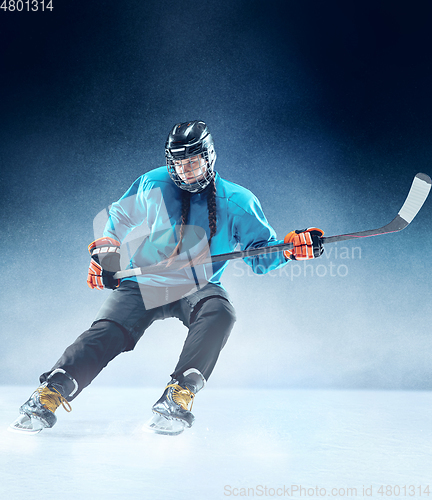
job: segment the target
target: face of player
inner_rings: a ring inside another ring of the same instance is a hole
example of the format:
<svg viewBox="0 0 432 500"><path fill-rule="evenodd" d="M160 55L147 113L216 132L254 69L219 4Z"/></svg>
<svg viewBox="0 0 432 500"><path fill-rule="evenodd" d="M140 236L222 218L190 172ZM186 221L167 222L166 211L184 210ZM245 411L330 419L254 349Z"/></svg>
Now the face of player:
<svg viewBox="0 0 432 500"><path fill-rule="evenodd" d="M205 159L204 159L201 154L183 160L179 160L175 161L175 169L177 174L183 182L189 184L193 184L201 180L204 176L207 167Z"/></svg>

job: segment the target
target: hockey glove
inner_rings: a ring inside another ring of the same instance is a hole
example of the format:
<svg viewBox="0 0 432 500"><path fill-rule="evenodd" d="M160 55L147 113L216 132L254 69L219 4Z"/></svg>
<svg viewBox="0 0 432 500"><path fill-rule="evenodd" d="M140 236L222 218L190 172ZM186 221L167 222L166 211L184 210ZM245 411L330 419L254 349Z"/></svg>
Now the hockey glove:
<svg viewBox="0 0 432 500"><path fill-rule="evenodd" d="M108 237L104 237L96 240L89 245L88 249L91 256L91 260L88 273L87 283L91 290L95 288L101 290L105 288L114 289L119 286L120 280L114 279L114 273L120 270L120 244L118 241Z"/></svg>
<svg viewBox="0 0 432 500"><path fill-rule="evenodd" d="M284 251L285 258L291 260L304 260L316 258L322 254L324 250L321 237L325 234L321 229L312 227L304 230L298 230L292 231L285 236L284 243L293 243L294 246L292 250L288 250Z"/></svg>

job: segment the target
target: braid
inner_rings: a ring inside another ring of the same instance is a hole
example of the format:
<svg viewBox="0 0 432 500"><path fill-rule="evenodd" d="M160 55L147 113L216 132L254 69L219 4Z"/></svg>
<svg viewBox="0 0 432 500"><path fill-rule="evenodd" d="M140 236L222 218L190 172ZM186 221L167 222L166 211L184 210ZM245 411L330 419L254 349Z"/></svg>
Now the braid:
<svg viewBox="0 0 432 500"><path fill-rule="evenodd" d="M208 244L210 246L212 238L216 233L217 228L216 217L216 187L215 183L213 178L213 180L209 186L208 197L207 196L208 216L210 232L210 236Z"/></svg>
<svg viewBox="0 0 432 500"><path fill-rule="evenodd" d="M179 234L179 239L177 244L172 253L168 258L168 267L172 263L176 256L179 254L186 225L188 220L190 207L190 203L191 193L187 191L182 190L181 205L181 224Z"/></svg>
<svg viewBox="0 0 432 500"><path fill-rule="evenodd" d="M210 248L211 242L216 233L217 227L216 196L216 186L213 178L213 180L208 188L207 200L208 214L208 219L210 231L210 237L207 244L204 248L194 259L194 263L199 263L205 259L210 253L211 255Z"/></svg>

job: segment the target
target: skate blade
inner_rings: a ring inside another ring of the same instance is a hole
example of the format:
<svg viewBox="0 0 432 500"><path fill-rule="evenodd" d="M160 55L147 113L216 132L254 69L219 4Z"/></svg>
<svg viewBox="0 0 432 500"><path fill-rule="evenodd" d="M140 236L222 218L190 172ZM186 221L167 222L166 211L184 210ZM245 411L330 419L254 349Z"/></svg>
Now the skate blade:
<svg viewBox="0 0 432 500"><path fill-rule="evenodd" d="M16 432L20 433L33 435L39 433L44 427L40 421L36 419L32 418L25 414L21 414L14 422L9 425L8 430L12 432Z"/></svg>
<svg viewBox="0 0 432 500"><path fill-rule="evenodd" d="M184 431L185 425L183 422L176 420L169 419L163 416L158 414L154 414L152 418L144 425L143 430L157 434L168 435L172 436L181 434Z"/></svg>

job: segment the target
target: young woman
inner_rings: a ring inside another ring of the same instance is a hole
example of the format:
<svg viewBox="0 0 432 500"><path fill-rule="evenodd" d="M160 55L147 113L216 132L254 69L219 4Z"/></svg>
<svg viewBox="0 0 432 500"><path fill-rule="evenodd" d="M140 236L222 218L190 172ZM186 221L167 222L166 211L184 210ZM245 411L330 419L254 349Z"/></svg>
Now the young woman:
<svg viewBox="0 0 432 500"><path fill-rule="evenodd" d="M113 358L122 352L132 350L145 331L155 320L176 317L188 328L188 334L177 364L161 397L151 408L156 417L150 426L155 432L175 434L192 425L194 418L189 406L197 392L203 388L214 368L220 352L227 340L235 321L235 313L227 293L220 283L220 278L228 262L192 267L187 264L191 258L198 263L204 256L232 252L238 244L243 249L266 246L281 243L266 219L257 198L248 190L221 178L214 169L216 155L212 137L205 122L196 120L175 125L168 137L165 149L167 166L155 169L139 177L121 199L112 205L103 236L89 245L91 259L87 283L91 289L113 289L91 326L68 347L55 365L40 376L40 385L20 410L20 417L11 425L14 430L33 433L53 426L56 421L55 411L61 404L67 411L71 410L69 403L86 387ZM290 260L315 258L322 253L321 230L313 228L303 231L292 231L283 240L294 244L293 250L245 258L255 272L261 274L284 265ZM120 268L120 246L129 232L144 222L148 224L149 234L139 246L130 261L129 268L138 268L163 264L165 269L119 280L114 275Z"/></svg>

